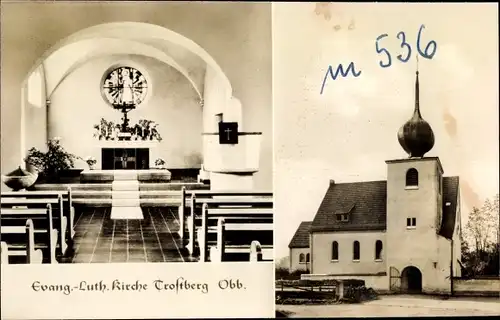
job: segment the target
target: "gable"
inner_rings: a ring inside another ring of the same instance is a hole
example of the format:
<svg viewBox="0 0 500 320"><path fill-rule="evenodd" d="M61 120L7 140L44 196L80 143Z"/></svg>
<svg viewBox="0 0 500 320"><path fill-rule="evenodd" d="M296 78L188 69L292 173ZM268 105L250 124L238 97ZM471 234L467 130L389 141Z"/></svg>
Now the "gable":
<svg viewBox="0 0 500 320"><path fill-rule="evenodd" d="M289 248L309 248L310 244L309 243L309 235L310 229L312 222L310 221L305 221L300 224L291 240L289 244Z"/></svg>

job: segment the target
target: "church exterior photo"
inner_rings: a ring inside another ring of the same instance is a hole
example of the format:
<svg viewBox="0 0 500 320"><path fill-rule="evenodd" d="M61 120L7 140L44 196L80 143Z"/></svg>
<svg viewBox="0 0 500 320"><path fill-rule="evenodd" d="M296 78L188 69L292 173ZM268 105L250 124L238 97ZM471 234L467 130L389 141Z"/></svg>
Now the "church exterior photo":
<svg viewBox="0 0 500 320"><path fill-rule="evenodd" d="M369 181L346 183L337 183L332 179L313 220L301 222L289 244L290 254L290 271L303 270L302 279L363 279L366 286L380 292L417 292L450 294L453 290L452 278L461 276L461 248L460 193L459 176L444 176L444 169L438 157L424 157L434 144L434 135L430 126L422 117L419 104L419 84L417 71L415 89L416 93L414 115L401 128L398 134L399 143L408 154L406 158L387 160L387 179L382 181Z"/></svg>

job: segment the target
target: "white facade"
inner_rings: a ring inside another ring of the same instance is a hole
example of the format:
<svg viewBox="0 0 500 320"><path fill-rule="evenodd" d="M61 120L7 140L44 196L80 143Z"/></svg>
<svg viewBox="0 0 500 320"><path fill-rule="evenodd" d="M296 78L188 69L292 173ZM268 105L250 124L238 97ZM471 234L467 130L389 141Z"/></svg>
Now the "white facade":
<svg viewBox="0 0 500 320"><path fill-rule="evenodd" d="M457 192L455 221L452 226L452 235L450 239L442 235L443 213L443 171L438 158L420 158L388 161L386 230L380 231L314 231L310 232L311 273L302 277L309 279L363 279L367 287L380 291L421 291L427 293L449 294L452 290L451 277L460 277L461 269L457 260L461 260L460 249L460 203L459 190ZM415 169L418 173L418 182L412 181L408 182L407 175L409 169Z"/></svg>

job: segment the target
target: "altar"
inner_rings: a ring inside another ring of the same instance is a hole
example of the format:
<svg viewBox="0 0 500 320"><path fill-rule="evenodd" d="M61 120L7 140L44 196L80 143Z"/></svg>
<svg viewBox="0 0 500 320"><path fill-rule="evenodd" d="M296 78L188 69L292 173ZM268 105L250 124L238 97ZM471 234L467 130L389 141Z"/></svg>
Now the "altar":
<svg viewBox="0 0 500 320"><path fill-rule="evenodd" d="M157 141L139 140L119 141L105 140L99 142L95 147L94 156L97 161L96 166L97 169L106 170L146 170L155 167L155 162L159 157Z"/></svg>

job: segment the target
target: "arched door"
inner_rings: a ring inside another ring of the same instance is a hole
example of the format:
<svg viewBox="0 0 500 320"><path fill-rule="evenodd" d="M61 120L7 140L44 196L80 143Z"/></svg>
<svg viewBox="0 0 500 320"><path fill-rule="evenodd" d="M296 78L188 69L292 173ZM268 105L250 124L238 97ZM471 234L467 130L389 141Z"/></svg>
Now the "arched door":
<svg viewBox="0 0 500 320"><path fill-rule="evenodd" d="M403 292L410 293L418 293L422 292L422 274L420 270L416 267L413 266L409 266L402 270L401 277L401 288Z"/></svg>

